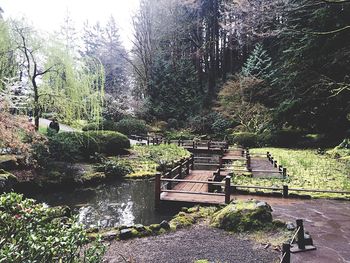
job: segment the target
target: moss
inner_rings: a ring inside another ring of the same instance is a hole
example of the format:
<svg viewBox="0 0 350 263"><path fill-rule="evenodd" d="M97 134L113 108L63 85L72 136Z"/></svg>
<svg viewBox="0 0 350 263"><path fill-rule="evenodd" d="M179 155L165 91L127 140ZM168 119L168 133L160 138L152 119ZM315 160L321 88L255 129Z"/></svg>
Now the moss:
<svg viewBox="0 0 350 263"><path fill-rule="evenodd" d="M193 263L208 263L210 262L206 259L199 259L201 260L197 260Z"/></svg>
<svg viewBox="0 0 350 263"><path fill-rule="evenodd" d="M106 175L102 172L88 172L90 173L85 173L82 177L81 175L81 179L83 183L88 182L97 181L101 181L105 179L106 177Z"/></svg>
<svg viewBox="0 0 350 263"><path fill-rule="evenodd" d="M131 230L132 238L139 237L141 237L141 235L139 231L138 231L134 228Z"/></svg>
<svg viewBox="0 0 350 263"><path fill-rule="evenodd" d="M151 231L155 232L161 229L161 228L160 224L151 224L149 227Z"/></svg>
<svg viewBox="0 0 350 263"><path fill-rule="evenodd" d="M271 208L267 205L262 205L265 203L260 203L256 201L252 200L253 201L240 201L228 205L214 214L211 219L211 225L215 227L224 229L229 231L240 232L255 230L264 228L268 224L272 222Z"/></svg>

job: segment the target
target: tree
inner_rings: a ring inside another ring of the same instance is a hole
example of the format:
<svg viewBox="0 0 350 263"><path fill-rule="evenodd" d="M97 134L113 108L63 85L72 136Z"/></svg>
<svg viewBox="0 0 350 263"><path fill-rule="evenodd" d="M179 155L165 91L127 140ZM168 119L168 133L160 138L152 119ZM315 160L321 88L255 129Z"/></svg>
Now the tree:
<svg viewBox="0 0 350 263"><path fill-rule="evenodd" d="M21 62L21 68L25 71L33 93L33 113L36 131L39 127L39 119L41 114L41 110L39 101L40 97L39 90L39 83L38 85L39 78L53 70L55 65L51 65L43 69L40 64L40 45L38 37L35 33L33 29L19 22L13 22L13 31L14 37Z"/></svg>
<svg viewBox="0 0 350 263"><path fill-rule="evenodd" d="M127 53L120 40L119 30L114 17L111 16L107 22L106 25L102 26L98 22L91 27L87 22L85 23L83 39L84 43L84 49L81 53L83 57L88 57L99 60L103 65L105 73L105 91L115 97L122 97L127 91L128 84L126 60L127 60Z"/></svg>

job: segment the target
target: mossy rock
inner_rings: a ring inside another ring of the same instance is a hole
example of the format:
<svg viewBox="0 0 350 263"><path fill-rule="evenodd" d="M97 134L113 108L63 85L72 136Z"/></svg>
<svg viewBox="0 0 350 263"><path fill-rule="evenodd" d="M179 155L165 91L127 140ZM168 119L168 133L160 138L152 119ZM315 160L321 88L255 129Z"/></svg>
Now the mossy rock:
<svg viewBox="0 0 350 263"><path fill-rule="evenodd" d="M16 168L18 166L17 155L7 154L5 155L0 155L0 169L5 169L10 170Z"/></svg>
<svg viewBox="0 0 350 263"><path fill-rule="evenodd" d="M99 182L105 179L106 177L104 173L102 172L91 172L93 173L88 173L83 175L81 178L81 179L83 183L90 182Z"/></svg>
<svg viewBox="0 0 350 263"><path fill-rule="evenodd" d="M179 212L170 222L170 226L174 226L176 229L181 228L182 228L193 225L196 221L195 217L191 214L190 214L183 212Z"/></svg>
<svg viewBox="0 0 350 263"><path fill-rule="evenodd" d="M16 183L18 183L17 177L12 174L2 169L0 169L0 193L2 192L11 190Z"/></svg>
<svg viewBox="0 0 350 263"><path fill-rule="evenodd" d="M271 225L272 221L271 207L264 202L260 202L254 200L250 201L238 201L228 205L224 208L214 214L211 219L211 225L218 228L224 229L229 231L240 232L262 229L263 228Z"/></svg>

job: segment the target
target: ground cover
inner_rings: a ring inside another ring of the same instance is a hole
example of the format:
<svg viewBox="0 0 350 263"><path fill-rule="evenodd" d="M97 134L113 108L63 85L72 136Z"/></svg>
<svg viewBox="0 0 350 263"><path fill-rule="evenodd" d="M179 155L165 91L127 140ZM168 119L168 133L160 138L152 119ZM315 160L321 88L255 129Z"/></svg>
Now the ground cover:
<svg viewBox="0 0 350 263"><path fill-rule="evenodd" d="M315 150L302 150L279 148L260 148L251 150L252 155L257 154L265 154L268 150L280 164L287 168L288 174L288 178L284 179L270 179L252 178L244 176L237 176L233 178L233 183L240 185L252 185L277 187L281 187L285 184L292 188L318 189L340 191L350 191L350 180L349 176L350 172L350 163L346 160L335 159L325 153L320 154ZM323 193L307 193L314 197L329 197L336 198L341 197L350 198L350 195Z"/></svg>
<svg viewBox="0 0 350 263"><path fill-rule="evenodd" d="M135 146L130 150L130 155L119 159L120 161L124 163L131 168L131 172L125 177L130 178L134 178L151 177L155 175L157 171L164 171L167 169L172 167L179 161L190 156L190 153L186 150L173 144L167 145L161 144L163 145L141 146ZM117 157L111 157L111 159L115 159Z"/></svg>

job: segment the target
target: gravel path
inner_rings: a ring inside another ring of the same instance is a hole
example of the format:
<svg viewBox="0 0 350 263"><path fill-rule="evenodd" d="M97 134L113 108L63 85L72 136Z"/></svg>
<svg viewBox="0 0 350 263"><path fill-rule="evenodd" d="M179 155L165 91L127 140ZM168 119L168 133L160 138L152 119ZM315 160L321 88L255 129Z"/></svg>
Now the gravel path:
<svg viewBox="0 0 350 263"><path fill-rule="evenodd" d="M211 262L252 263L256 262L263 263L277 262L279 253L270 249L266 249L248 240L241 239L234 235L219 229L211 228L205 225L195 225L193 227L154 237L141 238L128 241L116 241L112 242L105 256L106 260L111 263L121 262L125 262L121 255L130 262L138 263L145 262L150 262L154 263L159 262L164 263L168 262L175 263L193 262L199 259L206 259Z"/></svg>

